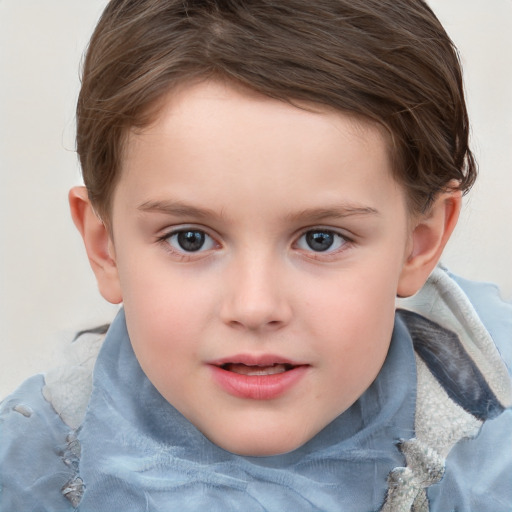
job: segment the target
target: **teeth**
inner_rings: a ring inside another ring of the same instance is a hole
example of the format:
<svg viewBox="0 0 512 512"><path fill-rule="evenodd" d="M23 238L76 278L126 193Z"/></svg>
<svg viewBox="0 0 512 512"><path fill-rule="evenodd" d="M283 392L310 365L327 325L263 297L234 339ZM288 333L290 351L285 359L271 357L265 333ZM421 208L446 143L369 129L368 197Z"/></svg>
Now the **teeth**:
<svg viewBox="0 0 512 512"><path fill-rule="evenodd" d="M290 364L278 364L278 363L268 366L248 366L243 364L237 363L229 363L221 367L225 370L244 375L251 376L261 376L278 374L283 373L287 371L292 368Z"/></svg>

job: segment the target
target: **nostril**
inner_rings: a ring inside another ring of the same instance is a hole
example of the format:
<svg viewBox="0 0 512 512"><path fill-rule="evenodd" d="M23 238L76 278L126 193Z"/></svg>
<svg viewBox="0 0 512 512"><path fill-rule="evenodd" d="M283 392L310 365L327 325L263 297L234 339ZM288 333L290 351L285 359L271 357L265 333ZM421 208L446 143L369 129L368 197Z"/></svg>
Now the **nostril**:
<svg viewBox="0 0 512 512"><path fill-rule="evenodd" d="M272 293L263 289L255 291L250 288L245 289L236 294L226 297L221 306L220 315L222 322L231 327L237 329L243 329L253 331L278 329L287 324L290 320L292 316L290 304L284 297L280 297L278 292Z"/></svg>

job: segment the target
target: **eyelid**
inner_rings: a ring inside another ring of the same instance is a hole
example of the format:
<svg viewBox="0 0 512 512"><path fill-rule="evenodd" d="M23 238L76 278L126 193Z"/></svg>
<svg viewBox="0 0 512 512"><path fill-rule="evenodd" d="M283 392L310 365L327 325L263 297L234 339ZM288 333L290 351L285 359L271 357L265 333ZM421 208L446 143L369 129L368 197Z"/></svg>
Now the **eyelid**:
<svg viewBox="0 0 512 512"><path fill-rule="evenodd" d="M356 239L356 235L343 228L323 225L314 225L310 226L307 226L299 230L296 239L298 239L304 235L309 232L328 232L333 233L340 236L346 240L351 242Z"/></svg>
<svg viewBox="0 0 512 512"><path fill-rule="evenodd" d="M204 233L212 238L216 240L220 237L216 234L212 232L212 229L202 225L191 223L182 223L179 224L168 226L158 230L157 237L158 239L162 239L167 238L177 233L185 231L199 231Z"/></svg>
<svg viewBox="0 0 512 512"><path fill-rule="evenodd" d="M324 260L333 259L339 256L343 252L353 246L355 237L347 234L345 230L338 228L323 226L308 226L310 227L303 228L295 239L294 246L297 246L298 242L309 232L325 232L332 233L342 238L344 241L340 247L333 250L319 251L315 251L311 248L307 249L297 248L307 258L318 260Z"/></svg>
<svg viewBox="0 0 512 512"><path fill-rule="evenodd" d="M165 250L174 255L179 257L183 261L207 257L211 250L217 249L221 247L221 244L218 240L219 237L211 233L211 230L205 227L192 224L181 224L162 229L157 236L157 243L164 245ZM203 233L214 242L214 247L205 250L191 251L180 250L172 246L169 242L169 238L182 232L186 232L187 231L197 231Z"/></svg>

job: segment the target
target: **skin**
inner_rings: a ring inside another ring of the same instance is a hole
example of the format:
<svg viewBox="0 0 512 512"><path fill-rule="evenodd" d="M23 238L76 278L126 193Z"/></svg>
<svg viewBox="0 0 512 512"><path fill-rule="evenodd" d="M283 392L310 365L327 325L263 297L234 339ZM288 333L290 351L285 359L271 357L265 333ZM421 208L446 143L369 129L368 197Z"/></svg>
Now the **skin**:
<svg viewBox="0 0 512 512"><path fill-rule="evenodd" d="M114 304L123 301L132 345L143 370L161 394L215 444L236 454L261 456L288 452L303 445L358 399L376 378L387 354L393 328L396 295L409 296L420 288L434 267L455 224L460 206L460 194L453 190L440 196L427 216L412 215L407 209L405 191L392 177L387 137L378 126L321 107L302 109L227 83L208 81L173 90L162 103L158 117L149 127L130 134L120 177L113 196L110 232L94 213L83 187L70 192L72 216L82 235L103 296ZM262 367L236 367L237 371L269 373L269 361L288 361L301 368L299 377L279 395L269 397L264 392L246 397L233 394L215 378L220 362L237 362L241 358L268 358ZM204 244L183 247L184 235L188 231L193 241L204 236ZM321 245L310 244L314 235Z"/></svg>

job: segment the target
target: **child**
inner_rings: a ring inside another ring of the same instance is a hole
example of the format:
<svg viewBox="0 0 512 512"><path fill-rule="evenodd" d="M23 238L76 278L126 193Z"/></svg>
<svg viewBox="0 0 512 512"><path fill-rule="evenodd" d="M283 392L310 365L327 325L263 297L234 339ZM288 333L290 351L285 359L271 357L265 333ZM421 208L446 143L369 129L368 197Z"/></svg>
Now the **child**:
<svg viewBox="0 0 512 512"><path fill-rule="evenodd" d="M124 306L107 333L91 372L97 350L87 334L76 340L74 366L32 378L4 401L1 411L0 472L0 510L158 511L209 510L335 511L342 510L511 510L511 382L496 345L511 362L512 307L501 302L494 288L458 279L436 265L459 216L461 197L475 181L475 164L467 145L468 124L456 51L430 9L420 0L288 0L284 2L236 0L111 0L93 35L87 55L77 113L77 144L86 186L70 191L70 208L104 299Z"/></svg>

